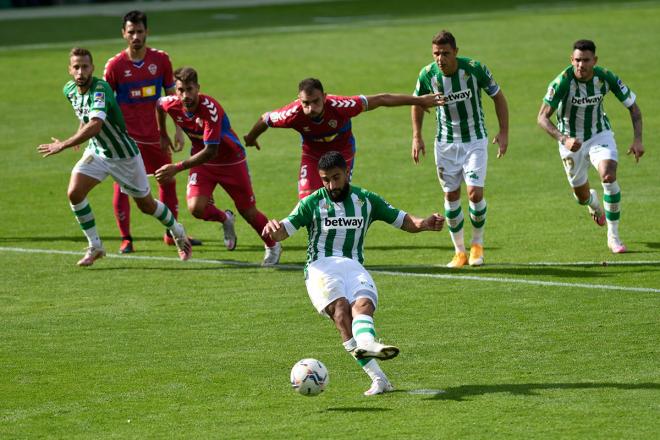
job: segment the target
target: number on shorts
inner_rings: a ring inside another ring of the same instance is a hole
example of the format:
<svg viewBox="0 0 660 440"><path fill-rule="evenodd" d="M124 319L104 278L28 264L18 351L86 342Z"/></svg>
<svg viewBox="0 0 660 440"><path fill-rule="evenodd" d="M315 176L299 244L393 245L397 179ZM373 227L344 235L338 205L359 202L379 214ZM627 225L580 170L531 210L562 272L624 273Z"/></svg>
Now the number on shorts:
<svg viewBox="0 0 660 440"><path fill-rule="evenodd" d="M189 186L198 184L197 183L197 173L191 173L188 180L188 184Z"/></svg>
<svg viewBox="0 0 660 440"><path fill-rule="evenodd" d="M564 166L565 170L570 173L573 170L574 166L574 162L573 158L569 157L562 159Z"/></svg>
<svg viewBox="0 0 660 440"><path fill-rule="evenodd" d="M301 166L300 173L300 179L302 179L306 178L307 174L307 166L309 166L305 164Z"/></svg>

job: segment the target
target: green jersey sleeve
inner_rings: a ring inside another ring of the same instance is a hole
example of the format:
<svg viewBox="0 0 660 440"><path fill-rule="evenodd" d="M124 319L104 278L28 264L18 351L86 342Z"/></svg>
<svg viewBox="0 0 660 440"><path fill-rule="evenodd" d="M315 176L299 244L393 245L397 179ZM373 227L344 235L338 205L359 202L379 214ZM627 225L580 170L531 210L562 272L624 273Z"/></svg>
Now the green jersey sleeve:
<svg viewBox="0 0 660 440"><path fill-rule="evenodd" d="M554 109L557 109L560 103L566 95L569 89L570 81L567 70L565 70L552 81L549 85L546 94L543 99L544 102Z"/></svg>
<svg viewBox="0 0 660 440"><path fill-rule="evenodd" d="M415 96L420 96L432 93L432 89L430 80L431 74L431 69L432 63L422 68L419 74L414 93L412 94Z"/></svg>
<svg viewBox="0 0 660 440"><path fill-rule="evenodd" d="M300 228L310 226L313 220L314 209L313 207L316 202L318 205L318 197L316 197L314 193L299 201L296 206L287 218L282 221L282 224L285 228L289 236L291 236L297 232Z"/></svg>
<svg viewBox="0 0 660 440"><path fill-rule="evenodd" d="M607 69L602 69L605 81L608 83L609 88L614 94L617 98L625 107L629 107L633 105L635 101L636 96L615 73Z"/></svg>
<svg viewBox="0 0 660 440"><path fill-rule="evenodd" d="M109 84L104 81L99 81L93 85L92 96L92 102L90 108L89 119L98 118L104 121L112 112L112 107L117 105L114 97L114 93L110 87Z"/></svg>
<svg viewBox="0 0 660 440"><path fill-rule="evenodd" d="M470 63L473 68L472 72L477 79L477 83L479 87L485 91L489 96L493 97L500 91L500 87L494 79L492 75L487 66L475 60L471 60Z"/></svg>
<svg viewBox="0 0 660 440"><path fill-rule="evenodd" d="M372 221L379 220L386 222L397 228L401 228L406 214L405 212L394 207L377 194L372 192L366 191L366 195L372 207L371 217Z"/></svg>

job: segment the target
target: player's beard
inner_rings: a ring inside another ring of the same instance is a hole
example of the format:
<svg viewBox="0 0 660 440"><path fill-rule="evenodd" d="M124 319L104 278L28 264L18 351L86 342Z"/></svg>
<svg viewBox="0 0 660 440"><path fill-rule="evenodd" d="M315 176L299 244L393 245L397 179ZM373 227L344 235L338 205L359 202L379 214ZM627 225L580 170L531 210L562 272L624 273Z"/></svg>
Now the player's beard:
<svg viewBox="0 0 660 440"><path fill-rule="evenodd" d="M337 189L329 191L328 191L330 199L334 202L340 202L344 200L347 196L350 190L350 185L347 181L345 185L342 189Z"/></svg>
<svg viewBox="0 0 660 440"><path fill-rule="evenodd" d="M89 76L85 78L81 77L80 79L75 79L76 86L80 89L88 89L91 84L92 79L92 75L90 74Z"/></svg>

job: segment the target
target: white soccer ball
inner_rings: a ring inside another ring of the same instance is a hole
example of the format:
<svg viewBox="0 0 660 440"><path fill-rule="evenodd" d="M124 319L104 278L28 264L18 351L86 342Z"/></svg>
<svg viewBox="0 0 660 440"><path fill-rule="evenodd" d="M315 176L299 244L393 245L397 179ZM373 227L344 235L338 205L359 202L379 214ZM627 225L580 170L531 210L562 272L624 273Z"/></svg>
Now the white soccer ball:
<svg viewBox="0 0 660 440"><path fill-rule="evenodd" d="M291 369L290 378L291 384L294 390L303 395L308 396L315 396L323 392L329 382L329 375L327 369L322 362L311 358L299 360Z"/></svg>

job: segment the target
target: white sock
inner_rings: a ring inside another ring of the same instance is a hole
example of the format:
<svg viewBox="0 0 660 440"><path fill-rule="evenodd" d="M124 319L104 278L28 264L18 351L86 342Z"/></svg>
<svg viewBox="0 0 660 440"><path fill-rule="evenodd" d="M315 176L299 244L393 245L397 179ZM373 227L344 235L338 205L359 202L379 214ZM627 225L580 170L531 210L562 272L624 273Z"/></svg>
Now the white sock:
<svg viewBox="0 0 660 440"><path fill-rule="evenodd" d="M155 200L157 206L152 216L159 220L166 228L168 228L174 237L178 238L182 237L185 233L183 226L175 219L173 214L169 208L165 204L158 200Z"/></svg>
<svg viewBox="0 0 660 440"><path fill-rule="evenodd" d="M604 191L604 207L608 230L608 237L614 237L618 238L619 234L618 228L619 224L621 195L620 188L616 181L611 183L607 183L603 182L602 184Z"/></svg>
<svg viewBox="0 0 660 440"><path fill-rule="evenodd" d="M357 346L356 342L354 338L350 338L349 340L343 342L343 345L346 351L350 353L351 352L357 347Z"/></svg>
<svg viewBox="0 0 660 440"><path fill-rule="evenodd" d="M445 216L447 221L450 234L456 252L465 252L464 238L463 231L464 218L461 206L460 200L452 201L445 200L444 204L445 210Z"/></svg>
<svg viewBox="0 0 660 440"><path fill-rule="evenodd" d="M475 203L469 200L469 212L470 218L473 228L472 243L475 244L483 245L483 237L485 225L486 217L487 205L485 199L482 198L482 200Z"/></svg>
<svg viewBox="0 0 660 440"><path fill-rule="evenodd" d="M368 315L361 314L353 317L352 326L352 330L353 336L356 342L357 346L365 346L374 341L376 336L373 318Z"/></svg>
<svg viewBox="0 0 660 440"><path fill-rule="evenodd" d="M83 201L75 205L70 203L70 206L81 228L88 241L89 246L100 248L102 245L95 223L94 215L86 197Z"/></svg>

